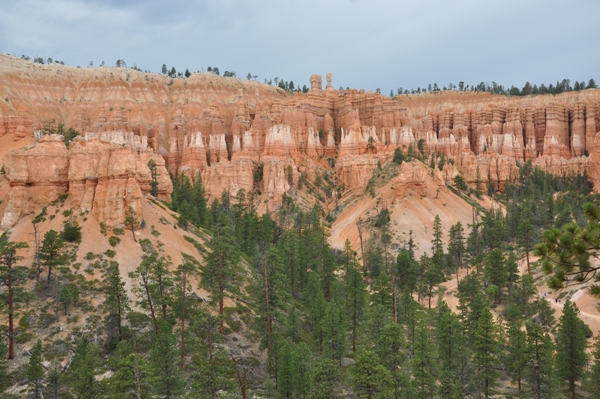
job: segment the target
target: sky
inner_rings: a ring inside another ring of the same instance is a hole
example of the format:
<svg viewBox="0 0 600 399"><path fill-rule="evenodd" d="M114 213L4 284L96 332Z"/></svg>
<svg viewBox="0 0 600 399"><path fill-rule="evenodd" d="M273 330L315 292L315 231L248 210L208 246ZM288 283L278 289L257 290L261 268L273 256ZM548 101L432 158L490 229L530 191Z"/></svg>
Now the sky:
<svg viewBox="0 0 600 399"><path fill-rule="evenodd" d="M593 78L600 83L600 22L600 0L303 0L125 0L0 0L0 51L13 55L59 59L68 65L85 67L92 61L96 67L103 61L112 67L119 58L144 70L159 72L163 63L180 71L205 71L208 66L236 72L237 77L245 78L250 73L260 81L276 77L309 87L309 76L314 73L323 75L323 84L327 72L333 73L333 86L372 90L379 89L385 94L400 87L411 89L437 83L440 88L449 84L490 82L521 87L527 82L549 84L567 78L572 82Z"/></svg>

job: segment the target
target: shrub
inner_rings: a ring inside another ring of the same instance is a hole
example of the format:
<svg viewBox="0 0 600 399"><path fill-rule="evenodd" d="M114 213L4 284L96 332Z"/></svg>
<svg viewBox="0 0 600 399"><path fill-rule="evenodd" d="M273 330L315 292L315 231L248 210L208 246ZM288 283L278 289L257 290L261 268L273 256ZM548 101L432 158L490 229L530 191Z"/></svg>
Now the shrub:
<svg viewBox="0 0 600 399"><path fill-rule="evenodd" d="M116 252L110 249L107 249L104 253L107 257L112 258L116 255Z"/></svg>
<svg viewBox="0 0 600 399"><path fill-rule="evenodd" d="M109 243L112 247L116 247L121 241L121 239L115 236L111 236L110 238L109 236Z"/></svg>
<svg viewBox="0 0 600 399"><path fill-rule="evenodd" d="M81 231L81 227L77 223L72 221L69 221L64 224L62 235L63 239L68 242L80 242L82 236Z"/></svg>

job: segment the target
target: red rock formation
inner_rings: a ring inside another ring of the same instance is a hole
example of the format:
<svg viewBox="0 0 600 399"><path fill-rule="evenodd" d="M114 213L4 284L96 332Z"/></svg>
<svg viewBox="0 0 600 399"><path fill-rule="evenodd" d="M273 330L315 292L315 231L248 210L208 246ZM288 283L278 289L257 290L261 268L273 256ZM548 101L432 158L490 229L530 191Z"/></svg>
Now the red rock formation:
<svg viewBox="0 0 600 399"><path fill-rule="evenodd" d="M131 134L113 132L101 138L79 137L72 142L70 150L66 148L62 135L43 136L38 144L18 150L10 151L4 160L11 189L8 203L1 226L8 229L23 215L32 212L42 205L48 205L62 195L69 192L71 200L71 204L83 212L90 211L100 221L111 227L117 226L123 222L130 206L140 215L143 196L150 188L151 176L147 161L154 159L157 164L159 194L164 198L170 198L172 187L163 158L153 155L151 150L134 145L141 140L131 140Z"/></svg>

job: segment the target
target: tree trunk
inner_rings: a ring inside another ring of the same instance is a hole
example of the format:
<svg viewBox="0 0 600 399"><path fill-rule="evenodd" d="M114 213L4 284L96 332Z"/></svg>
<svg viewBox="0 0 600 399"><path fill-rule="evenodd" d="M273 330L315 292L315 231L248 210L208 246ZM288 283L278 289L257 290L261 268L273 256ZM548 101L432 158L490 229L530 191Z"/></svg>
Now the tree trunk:
<svg viewBox="0 0 600 399"><path fill-rule="evenodd" d="M186 279L186 273L184 272L182 276L183 281L182 294L182 307L181 330L181 363L180 367L183 369L184 368L185 348L185 300L186 284L187 286Z"/></svg>
<svg viewBox="0 0 600 399"><path fill-rule="evenodd" d="M156 335L158 336L160 335L158 327L154 310L149 290L148 283L146 279L147 278L143 278L144 287L146 293L149 306L151 312L151 316L153 321L154 326Z"/></svg>
<svg viewBox="0 0 600 399"><path fill-rule="evenodd" d="M223 254L219 252L219 266L220 270L219 277L219 289L220 293L219 308L220 322L219 327L219 331L222 335L224 332L224 323L223 319L224 309L224 302L223 298L224 292L224 286L223 263Z"/></svg>
<svg viewBox="0 0 600 399"><path fill-rule="evenodd" d="M271 352L271 325L269 303L270 305L269 298L268 273L267 272L267 263L266 252L263 257L263 275L265 294L265 314L266 320L267 342L267 350L269 355Z"/></svg>
<svg viewBox="0 0 600 399"><path fill-rule="evenodd" d="M526 248L526 256L527 266L528 274L531 275L530 265L529 252L528 248Z"/></svg>
<svg viewBox="0 0 600 399"><path fill-rule="evenodd" d="M363 236L362 231L362 227L360 223L358 222L356 223L359 235L360 244L361 248L361 255L363 266L363 273L366 273L366 263L364 255Z"/></svg>
<svg viewBox="0 0 600 399"><path fill-rule="evenodd" d="M14 307L13 294L12 265L12 261L7 261L6 263L8 267L8 291L9 321L9 348L8 359L11 360L15 358L14 345Z"/></svg>

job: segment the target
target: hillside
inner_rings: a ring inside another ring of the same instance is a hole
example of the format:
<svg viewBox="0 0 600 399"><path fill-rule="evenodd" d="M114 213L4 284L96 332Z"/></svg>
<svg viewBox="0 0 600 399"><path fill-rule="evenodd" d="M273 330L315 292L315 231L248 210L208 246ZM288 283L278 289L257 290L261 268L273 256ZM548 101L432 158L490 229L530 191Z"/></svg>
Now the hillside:
<svg viewBox="0 0 600 399"><path fill-rule="evenodd" d="M586 396L600 377L600 350L591 345L600 328L598 300L590 290L596 266L577 252L599 232L590 203L598 204L600 181L600 89L517 98L458 90L392 97L352 89L334 90L331 76L311 75L309 93L289 92L258 82L198 73L183 79L122 68L75 68L56 64L42 65L0 54L0 210L4 235L0 242L0 300L6 311L0 317L0 355L11 360L0 364L0 399L22 397L41 389L46 397L172 397L482 397L566 397L570 388ZM580 373L569 387L568 371L556 359L572 355L580 360L569 368ZM559 249L549 237L551 228L571 235ZM561 269L560 256L577 264L576 272ZM561 344L572 333L572 348ZM14 357L5 343L15 341ZM592 244L584 255L597 255Z"/></svg>

